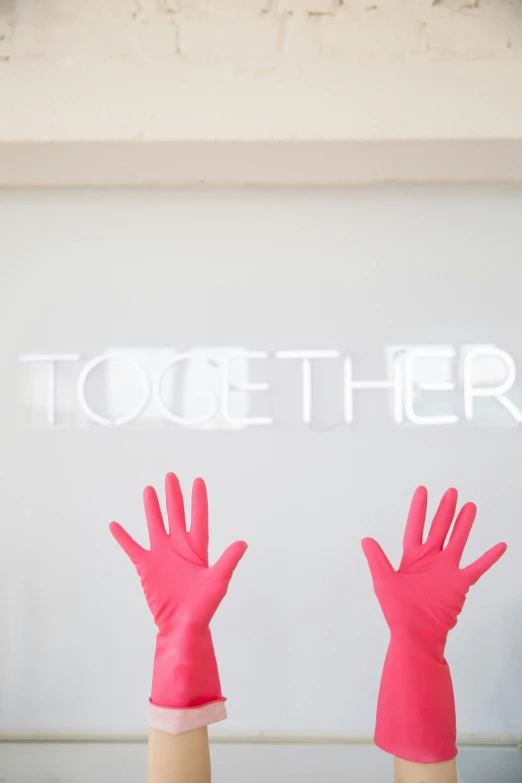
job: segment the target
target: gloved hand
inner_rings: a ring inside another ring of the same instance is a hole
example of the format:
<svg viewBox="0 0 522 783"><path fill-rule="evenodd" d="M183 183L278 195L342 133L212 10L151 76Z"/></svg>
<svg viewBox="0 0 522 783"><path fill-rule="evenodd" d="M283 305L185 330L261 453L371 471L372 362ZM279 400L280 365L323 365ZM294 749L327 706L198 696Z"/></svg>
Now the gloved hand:
<svg viewBox="0 0 522 783"><path fill-rule="evenodd" d="M476 506L472 503L465 504L458 515L449 542L443 547L456 511L457 491L451 488L444 495L433 520L427 540L423 544L423 534L427 505L427 490L419 486L413 497L404 534L403 555L399 569L395 571L378 543L367 537L361 542L371 571L375 591L391 633L391 637L383 671L378 702L375 741L380 748L400 758L421 763L432 763L450 760L456 756L456 722L453 690L450 672L444 653L448 633L455 626L469 589L505 552L507 544L499 543L466 568L460 569L459 564L476 515Z"/></svg>
<svg viewBox="0 0 522 783"><path fill-rule="evenodd" d="M242 540L232 544L211 568L208 563L208 508L206 488L202 479L196 479L193 486L190 532L186 528L183 498L177 477L170 472L166 477L165 485L169 532L165 528L156 492L151 486L144 489L144 504L150 540L150 551L143 548L115 521L110 524L111 533L133 562L140 577L147 602L158 629L152 684L151 704L164 708L180 710L199 708L214 702L223 701L209 623L227 591L230 579L247 546Z"/></svg>

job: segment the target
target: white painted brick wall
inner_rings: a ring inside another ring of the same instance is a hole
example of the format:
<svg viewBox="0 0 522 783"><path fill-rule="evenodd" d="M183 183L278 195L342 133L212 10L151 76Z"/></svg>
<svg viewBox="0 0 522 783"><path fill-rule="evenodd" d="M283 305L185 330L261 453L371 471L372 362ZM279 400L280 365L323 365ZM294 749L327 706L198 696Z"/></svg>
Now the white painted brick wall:
<svg viewBox="0 0 522 783"><path fill-rule="evenodd" d="M522 59L522 2L514 0L109 0L0 0L0 57L4 63L36 62L73 64L117 61L135 63L165 61L201 64L219 63L239 70L256 72L319 59L327 61L456 58Z"/></svg>
<svg viewBox="0 0 522 783"><path fill-rule="evenodd" d="M0 142L129 140L306 140L424 138L522 138L522 0L0 0Z"/></svg>

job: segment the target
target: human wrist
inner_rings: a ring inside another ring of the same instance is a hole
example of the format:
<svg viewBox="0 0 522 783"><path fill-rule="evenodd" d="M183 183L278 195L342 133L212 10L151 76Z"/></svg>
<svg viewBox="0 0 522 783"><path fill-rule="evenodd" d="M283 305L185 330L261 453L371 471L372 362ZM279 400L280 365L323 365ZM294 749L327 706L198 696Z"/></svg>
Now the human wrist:
<svg viewBox="0 0 522 783"><path fill-rule="evenodd" d="M400 758L395 758L395 766L394 770L396 783L457 783L457 774L456 763L454 759L448 761L429 764L425 764L408 761Z"/></svg>

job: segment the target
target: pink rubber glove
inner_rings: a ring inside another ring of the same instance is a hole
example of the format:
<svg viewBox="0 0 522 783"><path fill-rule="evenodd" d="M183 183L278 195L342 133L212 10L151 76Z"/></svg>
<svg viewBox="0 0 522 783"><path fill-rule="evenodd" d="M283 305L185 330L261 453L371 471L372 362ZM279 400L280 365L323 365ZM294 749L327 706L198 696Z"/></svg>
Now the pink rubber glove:
<svg viewBox="0 0 522 783"><path fill-rule="evenodd" d="M146 599L158 629L152 686L151 703L162 708L181 710L192 709L223 701L209 623L226 593L233 573L247 547L246 543L239 541L231 545L211 568L208 564L208 508L206 488L202 479L196 479L193 486L191 523L190 532L186 528L183 498L177 477L170 472L165 480L166 502L170 533L166 532L156 492L151 486L144 489L144 504L150 540L150 551L143 548L115 521L110 524L111 533L135 565L141 580ZM204 710L199 714L208 715L213 711Z"/></svg>
<svg viewBox="0 0 522 783"><path fill-rule="evenodd" d="M395 571L378 543L368 537L361 542L371 571L375 591L391 632L391 638L384 666L378 700L375 741L380 748L400 758L420 763L433 763L449 760L457 756L455 704L450 672L444 653L448 632L455 626L469 589L505 552L507 546L500 542L467 568L460 569L459 564L476 515L476 506L472 503L465 504L458 515L448 545L443 548L456 511L457 491L451 488L444 495L433 520L427 540L423 544L423 534L427 505L427 490L419 486L413 497L404 534L403 555L399 569Z"/></svg>

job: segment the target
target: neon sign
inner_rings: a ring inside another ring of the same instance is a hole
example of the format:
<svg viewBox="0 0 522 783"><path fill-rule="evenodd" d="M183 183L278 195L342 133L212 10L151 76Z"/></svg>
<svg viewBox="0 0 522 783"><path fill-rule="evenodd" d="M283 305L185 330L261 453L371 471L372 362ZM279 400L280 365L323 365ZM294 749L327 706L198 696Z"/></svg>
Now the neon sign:
<svg viewBox="0 0 522 783"><path fill-rule="evenodd" d="M40 389L34 407L44 411L47 427L59 426L61 415L57 392L59 383L65 383L66 369L74 365L78 370L73 392L69 394L85 420L102 426L121 427L146 418L148 410L154 409L154 420L187 428L239 429L275 425L274 415L252 415L250 408L253 399L270 398L271 384L266 380L252 380L251 373L253 367L263 375L263 363L299 362L300 369L300 417L303 424L310 425L314 417L314 380L322 362L335 362L342 391L343 407L342 422L348 425L353 422L358 399L368 391L384 391L392 419L397 425L438 426L477 421L478 400L488 400L498 414L502 412L505 422L522 424L522 411L511 398L521 394L515 385L516 367L513 358L505 351L493 345L473 344L458 347L451 345L397 345L384 347L385 369L384 378L363 380L356 372L357 361L335 349L257 351L217 346L180 352L169 349L115 349L88 359L76 353L23 354L19 358L20 362L45 375L45 391ZM126 411L107 413L96 408L88 394L89 379L98 370L107 373L105 399L115 387L129 390L138 397ZM431 413L419 408L423 397L434 393L447 402L447 393L460 396L459 410ZM169 403L179 392L171 377L183 369L183 413L175 412ZM122 382L115 374L117 367L132 375ZM170 390L168 402L165 391L167 384Z"/></svg>

